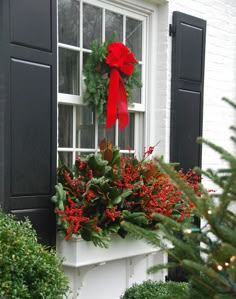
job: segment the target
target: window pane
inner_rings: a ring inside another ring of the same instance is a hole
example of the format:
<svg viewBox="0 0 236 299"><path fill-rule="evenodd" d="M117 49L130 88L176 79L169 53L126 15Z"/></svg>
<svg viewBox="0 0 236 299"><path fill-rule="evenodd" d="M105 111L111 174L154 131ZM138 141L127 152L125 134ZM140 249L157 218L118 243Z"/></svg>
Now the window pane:
<svg viewBox="0 0 236 299"><path fill-rule="evenodd" d="M94 114L90 108L86 106L78 106L76 109L76 147L79 148L95 148L95 129L94 118Z"/></svg>
<svg viewBox="0 0 236 299"><path fill-rule="evenodd" d="M67 166L71 169L72 169L73 163L72 158L73 160L72 155L72 153L70 152L58 152L59 161L62 165L66 165Z"/></svg>
<svg viewBox="0 0 236 299"><path fill-rule="evenodd" d="M124 150L129 149L127 148L134 149L134 115L133 113L129 113L129 123L123 130L119 130L119 147Z"/></svg>
<svg viewBox="0 0 236 299"><path fill-rule="evenodd" d="M90 48L91 41L95 39L99 42L103 41L102 40L102 9L88 4L83 4L83 48Z"/></svg>
<svg viewBox="0 0 236 299"><path fill-rule="evenodd" d="M123 16L119 14L114 13L110 11L106 11L105 22L105 30L106 34L105 35L106 40L108 40L112 38L113 33L115 33L115 40L118 41L123 41Z"/></svg>
<svg viewBox="0 0 236 299"><path fill-rule="evenodd" d="M111 142L114 146L115 144L115 125L106 130L105 125L106 121L104 118L104 121L99 121L98 132L98 148L101 141L105 138L107 142L108 141Z"/></svg>
<svg viewBox="0 0 236 299"><path fill-rule="evenodd" d="M68 105L59 105L59 142L59 147L69 147L69 148L73 147L73 107Z"/></svg>
<svg viewBox="0 0 236 299"><path fill-rule="evenodd" d="M132 93L132 98L134 103L141 103L141 88L138 87L134 85ZM136 67L139 72L139 79L141 83L142 79L141 81L142 76L141 72L142 70L142 66L140 65L136 65Z"/></svg>
<svg viewBox="0 0 236 299"><path fill-rule="evenodd" d="M127 17L126 26L126 44L131 50L134 54L137 60L141 61L142 59L142 22L134 19L130 18Z"/></svg>
<svg viewBox="0 0 236 299"><path fill-rule="evenodd" d="M80 29L80 5L79 1L73 0L59 0L58 3L58 7L59 29L59 42L71 45L78 46L79 46L80 36L79 37Z"/></svg>
<svg viewBox="0 0 236 299"><path fill-rule="evenodd" d="M68 94L79 95L79 79L80 81L79 72L79 53L77 52L66 49L60 48L59 51L59 92Z"/></svg>

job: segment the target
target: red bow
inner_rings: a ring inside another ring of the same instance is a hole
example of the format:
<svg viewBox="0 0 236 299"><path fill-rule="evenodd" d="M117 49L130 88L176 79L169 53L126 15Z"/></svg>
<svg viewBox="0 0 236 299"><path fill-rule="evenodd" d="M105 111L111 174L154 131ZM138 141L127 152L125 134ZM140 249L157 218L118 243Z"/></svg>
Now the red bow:
<svg viewBox="0 0 236 299"><path fill-rule="evenodd" d="M125 45L120 42L114 42L109 44L108 49L108 53L106 58L106 62L111 68L110 79L108 91L107 109L106 128L111 127L116 122L117 108L118 105L119 128L122 129L127 126L128 122L128 106L126 93L125 86L119 71L122 72L128 76L132 75L134 68L133 64L137 62L133 54Z"/></svg>

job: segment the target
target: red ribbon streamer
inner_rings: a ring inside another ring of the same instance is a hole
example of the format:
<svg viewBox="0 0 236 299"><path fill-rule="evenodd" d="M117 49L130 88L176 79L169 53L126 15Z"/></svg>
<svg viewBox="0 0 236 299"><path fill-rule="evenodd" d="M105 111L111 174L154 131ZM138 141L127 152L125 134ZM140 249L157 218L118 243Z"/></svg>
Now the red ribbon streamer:
<svg viewBox="0 0 236 299"><path fill-rule="evenodd" d="M109 44L108 49L108 53L106 58L106 62L111 68L110 78L108 90L107 111L106 125L106 129L107 129L116 123L117 113L118 110L119 124L120 129L125 128L128 124L128 108L127 97L124 83L122 78L120 74L120 71L128 76L132 75L134 68L134 63L136 63L136 60L133 54L125 45L120 42L114 42Z"/></svg>

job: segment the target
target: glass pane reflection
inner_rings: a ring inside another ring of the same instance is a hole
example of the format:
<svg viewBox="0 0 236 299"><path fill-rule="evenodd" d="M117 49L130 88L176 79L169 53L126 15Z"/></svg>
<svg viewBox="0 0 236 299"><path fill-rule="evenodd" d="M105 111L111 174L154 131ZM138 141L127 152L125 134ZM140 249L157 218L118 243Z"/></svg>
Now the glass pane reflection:
<svg viewBox="0 0 236 299"><path fill-rule="evenodd" d="M119 143L118 142L120 149L126 150L130 148L130 149L134 149L134 115L133 113L129 113L129 123L123 130L119 130L119 139L118 137Z"/></svg>
<svg viewBox="0 0 236 299"><path fill-rule="evenodd" d="M131 50L134 54L137 60L141 61L142 59L142 22L131 18L127 17L126 26L126 44Z"/></svg>
<svg viewBox="0 0 236 299"><path fill-rule="evenodd" d="M59 126L58 143L59 147L73 147L73 107L68 105L59 105Z"/></svg>
<svg viewBox="0 0 236 299"><path fill-rule="evenodd" d="M134 85L133 88L132 95L132 99L134 103L141 103L141 88L138 87ZM142 82L141 77L142 79L142 67L139 63L139 65L136 65L136 67L139 72L139 78L140 82Z"/></svg>
<svg viewBox="0 0 236 299"><path fill-rule="evenodd" d="M72 157L72 153L70 152L58 152L59 164L60 165L65 165L71 169L72 169L73 165Z"/></svg>
<svg viewBox="0 0 236 299"><path fill-rule="evenodd" d="M110 11L106 11L105 22L105 32L106 32L105 36L106 40L108 40L112 38L113 34L115 34L115 41L123 41L123 16Z"/></svg>
<svg viewBox="0 0 236 299"><path fill-rule="evenodd" d="M59 24L58 28L59 34L59 42L75 46L79 46L80 36L80 4L78 1L72 0L59 0L58 3L58 16Z"/></svg>
<svg viewBox="0 0 236 299"><path fill-rule="evenodd" d="M106 120L102 121L99 121L98 130L98 147L99 149L99 145L102 140L105 139L110 142L114 145L115 145L115 125L111 127L108 129L105 128L105 124Z"/></svg>
<svg viewBox="0 0 236 299"><path fill-rule="evenodd" d="M78 106L76 109L76 147L79 148L94 148L95 146L95 131L94 114L90 107L84 106Z"/></svg>
<svg viewBox="0 0 236 299"><path fill-rule="evenodd" d="M86 4L84 2L83 7L83 47L89 49L91 44L92 40L96 39L99 42L103 41L102 40L102 9L92 5Z"/></svg>
<svg viewBox="0 0 236 299"><path fill-rule="evenodd" d="M60 48L59 51L59 92L68 94L79 95L79 79L80 81L79 74L79 53L77 52L62 48Z"/></svg>

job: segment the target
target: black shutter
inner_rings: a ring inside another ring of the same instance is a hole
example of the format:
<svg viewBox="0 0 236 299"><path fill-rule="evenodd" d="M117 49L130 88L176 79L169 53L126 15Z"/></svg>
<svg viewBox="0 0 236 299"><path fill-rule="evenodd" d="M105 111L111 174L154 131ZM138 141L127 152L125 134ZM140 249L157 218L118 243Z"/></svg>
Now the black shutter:
<svg viewBox="0 0 236 299"><path fill-rule="evenodd" d="M196 138L202 134L203 102L204 69L205 51L206 21L195 17L178 12L173 12L173 22L171 30L172 36L172 79L171 102L171 117L170 152L170 160L173 162L180 162L180 166L185 170L197 166L201 166L201 146L196 143Z"/></svg>
<svg viewBox="0 0 236 299"><path fill-rule="evenodd" d="M29 217L37 231L40 241L51 246L55 239L55 219L53 213L53 208L50 200L56 180L56 135L57 113L57 41L56 0L0 0L0 203L5 211L15 214L21 219L25 216Z"/></svg>
<svg viewBox="0 0 236 299"><path fill-rule="evenodd" d="M170 161L175 162L179 162L181 167L186 171L195 166L201 166L201 145L196 143L196 138L202 135L203 103L204 72L205 50L206 24L204 20L178 12L173 12L173 22L170 28L170 33L172 37L172 64L171 109L170 155ZM187 281L187 273L180 267L168 271L168 280L183 281ZM199 225L199 219L195 218L196 225ZM170 255L169 262L174 262Z"/></svg>

